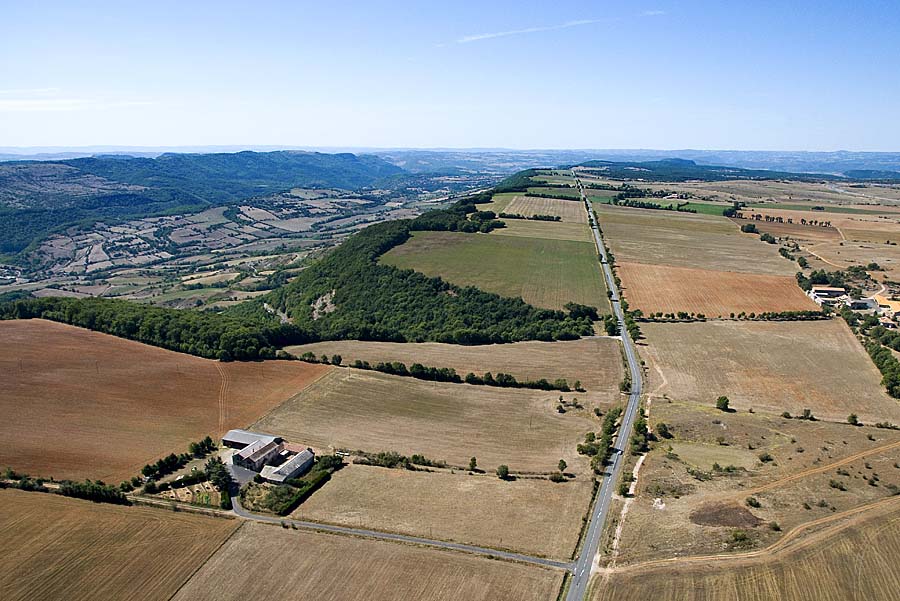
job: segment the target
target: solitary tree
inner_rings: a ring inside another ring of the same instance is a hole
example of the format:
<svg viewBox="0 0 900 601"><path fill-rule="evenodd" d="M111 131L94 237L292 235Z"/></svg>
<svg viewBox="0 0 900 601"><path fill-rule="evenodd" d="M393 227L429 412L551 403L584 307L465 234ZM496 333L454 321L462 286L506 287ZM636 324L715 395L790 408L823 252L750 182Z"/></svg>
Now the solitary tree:
<svg viewBox="0 0 900 601"><path fill-rule="evenodd" d="M560 459L558 464L558 468L560 472L564 472L567 467L567 464L565 460L561 459Z"/></svg>
<svg viewBox="0 0 900 601"><path fill-rule="evenodd" d="M666 439L671 438L672 435L667 424L663 422L659 422L656 426L656 434L660 437Z"/></svg>
<svg viewBox="0 0 900 601"><path fill-rule="evenodd" d="M851 413L847 418L847 422L850 424L855 426L859 425L859 422L858 417L855 413Z"/></svg>
<svg viewBox="0 0 900 601"><path fill-rule="evenodd" d="M507 465L501 464L497 469L497 474L500 479L505 480L509 478L509 469Z"/></svg>
<svg viewBox="0 0 900 601"><path fill-rule="evenodd" d="M470 458L469 463L469 471L475 471L477 467L477 460L474 456Z"/></svg>
<svg viewBox="0 0 900 601"><path fill-rule="evenodd" d="M730 401L727 396L720 396L716 401L716 408L720 410L725 412L729 411L730 407L729 408Z"/></svg>

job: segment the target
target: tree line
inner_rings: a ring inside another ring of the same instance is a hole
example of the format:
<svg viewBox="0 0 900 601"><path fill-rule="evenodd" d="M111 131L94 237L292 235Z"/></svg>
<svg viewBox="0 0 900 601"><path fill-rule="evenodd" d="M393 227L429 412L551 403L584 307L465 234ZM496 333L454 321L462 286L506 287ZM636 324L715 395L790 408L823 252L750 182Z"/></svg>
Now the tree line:
<svg viewBox="0 0 900 601"><path fill-rule="evenodd" d="M481 377L471 372L461 377L454 368L425 366L419 363L414 363L408 367L402 362L378 362L373 364L364 360L354 360L349 366L358 369L369 370L404 377L413 377L421 380L512 388L524 388L570 392L572 389L565 378L558 378L551 382L545 378L520 381L513 375L500 372L495 376L490 372L485 372ZM330 358L325 354L317 358L313 352L306 352L299 356L300 360L311 363L342 365L343 356L336 354ZM583 392L580 381L575 381L575 390Z"/></svg>

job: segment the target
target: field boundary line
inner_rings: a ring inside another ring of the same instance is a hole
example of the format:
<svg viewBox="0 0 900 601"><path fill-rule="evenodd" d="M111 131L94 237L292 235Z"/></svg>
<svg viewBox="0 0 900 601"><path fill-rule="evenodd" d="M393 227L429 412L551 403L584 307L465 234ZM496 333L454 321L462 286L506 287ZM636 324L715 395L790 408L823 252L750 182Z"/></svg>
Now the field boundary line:
<svg viewBox="0 0 900 601"><path fill-rule="evenodd" d="M769 483L752 488L739 491L734 495L727 496L743 496L756 493L768 491L781 485L799 480L811 475L823 473L831 469L842 466L876 453L889 451L900 447L900 440L896 442L871 449L849 456L835 462L802 471Z"/></svg>
<svg viewBox="0 0 900 601"><path fill-rule="evenodd" d="M566 562L509 551L480 546L376 530L333 525L332 524L275 516L264 515L251 512L242 507L239 496L232 496L232 502L234 514L243 519L271 525L290 525L302 530L320 532L415 545L482 556L487 558L535 565L550 569L559 569L569 572L574 568L573 562Z"/></svg>
<svg viewBox="0 0 900 601"><path fill-rule="evenodd" d="M235 535L239 531L244 527L244 523L240 523L216 548L212 550L208 556L198 565L196 569L190 573L167 600L170 601L176 597L177 595L212 558L215 555L221 550L223 546L229 542Z"/></svg>
<svg viewBox="0 0 900 601"><path fill-rule="evenodd" d="M892 496L869 504L863 505L801 524L793 528L777 541L767 547L746 553L705 555L686 557L679 557L651 560L618 567L607 567L605 571L619 573L671 565L748 560L777 555L782 552L799 536L806 530L896 503L900 503L900 497ZM844 529L849 525L839 524L820 532L815 536L799 543L798 548L811 544L822 537Z"/></svg>
<svg viewBox="0 0 900 601"><path fill-rule="evenodd" d="M324 378L334 373L340 373L340 370L332 366L326 366L329 368L322 371L324 372L314 379L308 382L304 388L292 395L282 401L255 419L253 423L250 426L251 428L268 417L277 410L300 395L310 390L319 385Z"/></svg>

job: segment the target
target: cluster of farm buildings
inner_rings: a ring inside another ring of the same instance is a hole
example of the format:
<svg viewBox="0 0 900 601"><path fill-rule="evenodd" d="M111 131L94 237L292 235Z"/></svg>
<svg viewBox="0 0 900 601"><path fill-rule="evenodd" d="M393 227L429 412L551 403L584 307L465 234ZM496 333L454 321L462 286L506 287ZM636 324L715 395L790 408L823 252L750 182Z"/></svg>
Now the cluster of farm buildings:
<svg viewBox="0 0 900 601"><path fill-rule="evenodd" d="M897 327L896 323L891 319L896 315L900 314L900 301L891 300L880 294L867 298L852 298L843 287L813 286L808 293L809 297L819 305L833 306L844 305L852 310L861 311L870 311L874 314L881 316L881 322L885 327L893 329Z"/></svg>
<svg viewBox="0 0 900 601"><path fill-rule="evenodd" d="M310 469L316 458L311 449L286 443L279 437L245 430L235 429L226 433L222 440L223 445L237 450L232 457L232 462L236 466L259 473L262 478L270 482L278 484L300 476Z"/></svg>

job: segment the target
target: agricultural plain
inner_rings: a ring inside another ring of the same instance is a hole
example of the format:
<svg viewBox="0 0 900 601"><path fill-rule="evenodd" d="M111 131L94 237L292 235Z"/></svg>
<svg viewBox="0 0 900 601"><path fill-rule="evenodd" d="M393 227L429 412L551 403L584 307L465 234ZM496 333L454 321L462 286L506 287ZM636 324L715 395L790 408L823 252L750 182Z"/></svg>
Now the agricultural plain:
<svg viewBox="0 0 900 601"><path fill-rule="evenodd" d="M627 262L618 262L617 273L622 281L623 295L628 301L631 308L641 310L644 314L685 312L702 314L708 317L727 317L731 314L794 311L815 311L820 309L798 286L795 278L790 276L778 276L687 268Z"/></svg>
<svg viewBox="0 0 900 601"><path fill-rule="evenodd" d="M492 470L501 464L508 464L511 470L552 471L560 458L564 458L575 472L585 468L587 462L575 452L575 443L596 425L588 417L588 409L560 414L556 411L558 393L432 382L359 370L339 369L326 376L258 421L253 427L261 431L278 432L289 440L297 440L318 448L340 448L373 452L394 451L407 455L420 454L434 460L445 460L452 465L465 466L473 455L484 469Z"/></svg>
<svg viewBox="0 0 900 601"><path fill-rule="evenodd" d="M581 202L577 199L564 199L536 197L521 195L513 198L506 206L505 212L530 217L537 215L547 215L559 217L561 222L587 224L587 215Z"/></svg>
<svg viewBox="0 0 900 601"><path fill-rule="evenodd" d="M0 558L0 597L8 601L31 599L58 599L93 601L99 599L140 600L168 600L237 528L238 522L183 513L164 512L156 509L109 506L49 494L29 493L14 490L0 490L0 536L7 548Z"/></svg>
<svg viewBox="0 0 900 601"><path fill-rule="evenodd" d="M673 324L646 323L641 326L648 343L640 350L649 367L649 391L681 401L689 401L712 406L719 395L727 395L737 409L799 414L805 408L811 409L816 417L844 421L849 413L857 413L864 422L900 421L900 404L882 390L880 374L846 324L840 320L804 322L759 322L713 321L701 323Z"/></svg>
<svg viewBox="0 0 900 601"><path fill-rule="evenodd" d="M173 452L184 452L189 442L208 436L218 437L228 429L247 425L328 371L329 367L289 362L223 363L193 357L66 325L40 320L0 321L0 366L8 376L0 396L0 413L4 414L3 435L0 439L0 464L33 475L75 479L92 478L114 482L135 476L143 465Z"/></svg>
<svg viewBox="0 0 900 601"><path fill-rule="evenodd" d="M770 275L793 276L797 270L796 264L780 256L775 246L761 242L756 235L740 233L738 226L727 218L708 215L610 206L595 203L594 207L608 244L617 261L653 265Z"/></svg>
<svg viewBox="0 0 900 601"><path fill-rule="evenodd" d="M330 341L290 347L285 350L297 356L310 352L317 356L339 354L347 365L356 360L367 361L373 365L379 362L403 362L408 366L417 362L427 366L454 368L461 377L470 372L481 375L486 371L511 374L521 381L545 378L550 382L563 377L572 387L579 380L591 399L613 401L619 397L618 387L624 373L619 342L611 338L583 338L575 341L545 342L523 342L507 344L468 346L437 343L402 343L355 341Z"/></svg>
<svg viewBox="0 0 900 601"><path fill-rule="evenodd" d="M174 597L172 601L193 601L197 599L244 600L249 598L360 601L396 599L414 599L422 601L454 601L459 599L490 601L545 601L553 598L561 584L563 573L559 571L395 543L281 529L276 525L247 523L190 580Z"/></svg>
<svg viewBox="0 0 900 601"><path fill-rule="evenodd" d="M569 301L603 308L608 305L596 253L590 241L578 242L492 234L467 234L452 232L415 232L411 239L383 256L382 262L401 268L413 269L430 276L439 276L452 283L463 286L475 286L483 290L510 297L518 297L535 306L560 310ZM557 225L553 223L535 222L542 226Z"/></svg>
<svg viewBox="0 0 900 601"><path fill-rule="evenodd" d="M896 568L900 558L900 501L895 497L871 511L851 516L796 542L778 546L766 552L733 559L707 558L642 566L594 579L592 598L596 601L643 601L647 599L671 601L841 601L851 599L885 601L896 599L900 583L900 573Z"/></svg>
<svg viewBox="0 0 900 601"><path fill-rule="evenodd" d="M478 545L568 561L574 550L591 497L592 483L586 477L558 484L544 479L499 480L494 474L471 474L465 471L416 472L351 464L338 472L329 483L296 510L291 517L347 526L365 528Z"/></svg>

